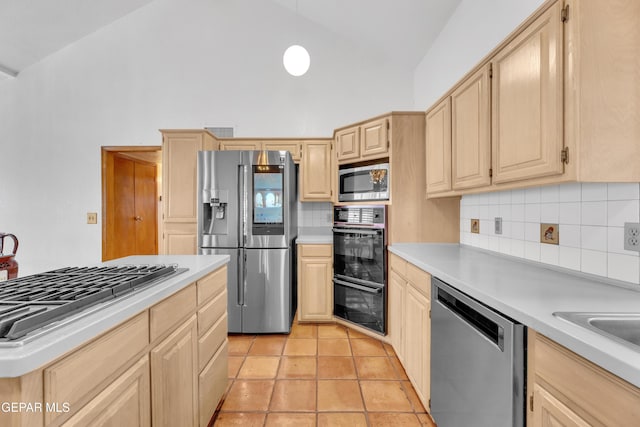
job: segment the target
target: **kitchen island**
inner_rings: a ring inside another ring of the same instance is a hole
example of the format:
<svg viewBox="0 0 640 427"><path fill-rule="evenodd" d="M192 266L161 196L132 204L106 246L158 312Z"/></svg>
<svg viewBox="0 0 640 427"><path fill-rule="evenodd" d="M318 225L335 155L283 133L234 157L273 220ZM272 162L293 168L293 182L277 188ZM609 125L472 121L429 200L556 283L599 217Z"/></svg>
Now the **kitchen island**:
<svg viewBox="0 0 640 427"><path fill-rule="evenodd" d="M229 256L195 255L156 256L134 256L106 262L102 265L174 264L179 268L177 273L116 299L92 307L14 342L0 342L0 426L99 425L106 422L128 425L207 425L226 387L227 360L226 266Z"/></svg>

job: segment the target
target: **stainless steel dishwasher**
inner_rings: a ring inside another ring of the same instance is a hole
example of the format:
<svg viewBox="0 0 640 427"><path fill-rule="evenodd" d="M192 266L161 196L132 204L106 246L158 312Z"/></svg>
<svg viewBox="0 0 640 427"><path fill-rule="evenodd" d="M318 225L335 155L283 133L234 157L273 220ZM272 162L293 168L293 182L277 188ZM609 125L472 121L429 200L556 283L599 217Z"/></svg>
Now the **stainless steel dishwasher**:
<svg viewBox="0 0 640 427"><path fill-rule="evenodd" d="M436 278L432 279L431 343L431 414L439 427L523 427L525 423L525 405L526 385L525 354L526 328Z"/></svg>

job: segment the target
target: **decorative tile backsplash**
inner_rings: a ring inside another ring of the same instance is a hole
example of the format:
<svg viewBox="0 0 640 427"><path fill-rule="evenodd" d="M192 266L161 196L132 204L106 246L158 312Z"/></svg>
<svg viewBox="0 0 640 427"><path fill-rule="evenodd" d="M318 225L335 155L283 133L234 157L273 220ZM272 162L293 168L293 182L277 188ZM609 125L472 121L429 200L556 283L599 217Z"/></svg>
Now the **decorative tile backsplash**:
<svg viewBox="0 0 640 427"><path fill-rule="evenodd" d="M640 253L625 250L623 244L624 222L640 222L640 183L571 183L558 185L462 196L460 211L460 243L526 259L640 285ZM559 245L540 243L540 223L559 225ZM480 219L479 234L471 233L471 219ZM502 234L495 234L494 221L496 217L502 218Z"/></svg>

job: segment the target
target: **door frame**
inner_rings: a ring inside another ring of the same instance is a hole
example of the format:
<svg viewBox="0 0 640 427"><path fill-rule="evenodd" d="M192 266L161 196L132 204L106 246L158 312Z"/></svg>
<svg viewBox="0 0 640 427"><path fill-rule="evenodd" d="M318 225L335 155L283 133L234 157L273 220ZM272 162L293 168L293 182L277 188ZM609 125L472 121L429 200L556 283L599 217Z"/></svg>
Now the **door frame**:
<svg viewBox="0 0 640 427"><path fill-rule="evenodd" d="M102 261L105 261L110 243L108 240L107 223L114 204L114 196L112 188L110 184L114 182L114 156L119 155L130 156L133 160L136 153L143 153L146 155L156 152L161 153L163 147L159 146L101 146L102 205ZM158 217L158 225L163 224ZM159 229L157 243L161 234ZM145 161L140 159L136 159L136 161ZM161 167L161 161L157 165ZM157 214L160 215L160 207ZM160 202L160 195L157 201Z"/></svg>

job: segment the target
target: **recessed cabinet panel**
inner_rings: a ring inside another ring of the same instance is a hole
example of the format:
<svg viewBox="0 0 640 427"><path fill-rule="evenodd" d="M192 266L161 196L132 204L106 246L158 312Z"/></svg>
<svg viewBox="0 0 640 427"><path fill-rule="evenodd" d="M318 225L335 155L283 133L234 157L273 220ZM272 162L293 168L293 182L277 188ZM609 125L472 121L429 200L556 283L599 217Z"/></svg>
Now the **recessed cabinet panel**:
<svg viewBox="0 0 640 427"><path fill-rule="evenodd" d="M558 2L493 57L492 108L493 182L501 183L564 173L561 155L563 144L563 26L561 18L562 2Z"/></svg>
<svg viewBox="0 0 640 427"><path fill-rule="evenodd" d="M448 97L427 113L426 120L426 188L427 194L442 192L451 190L451 99Z"/></svg>
<svg viewBox="0 0 640 427"><path fill-rule="evenodd" d="M348 129L336 133L336 155L339 162L357 159L360 157L360 130L359 127Z"/></svg>
<svg viewBox="0 0 640 427"><path fill-rule="evenodd" d="M334 171L332 167L331 156L331 146L330 141L308 141L303 144L303 151L299 175L301 187L301 201L331 201L332 193L332 175Z"/></svg>
<svg viewBox="0 0 640 427"><path fill-rule="evenodd" d="M388 151L387 118L373 121L361 126L362 143L362 147L361 157L364 159L387 153Z"/></svg>
<svg viewBox="0 0 640 427"><path fill-rule="evenodd" d="M534 413L533 422L533 427L588 427L591 425L581 418L539 385L535 383L534 388L534 400L539 407Z"/></svg>
<svg viewBox="0 0 640 427"><path fill-rule="evenodd" d="M332 280L333 276L332 261L332 245L310 245L298 245L299 255L298 268L299 321L333 321L333 288Z"/></svg>
<svg viewBox="0 0 640 427"><path fill-rule="evenodd" d="M451 94L452 146L452 189L462 189L490 185L489 171L491 167L490 96L489 63L469 78L457 89Z"/></svg>
<svg viewBox="0 0 640 427"><path fill-rule="evenodd" d="M239 150L261 150L262 148L260 141L244 141L241 140L237 141L220 141L220 151Z"/></svg>
<svg viewBox="0 0 640 427"><path fill-rule="evenodd" d="M267 150L284 151L288 151L292 154L292 158L297 164L301 158L302 145L302 141L287 141L283 140L281 141L263 141L262 145L262 149Z"/></svg>

